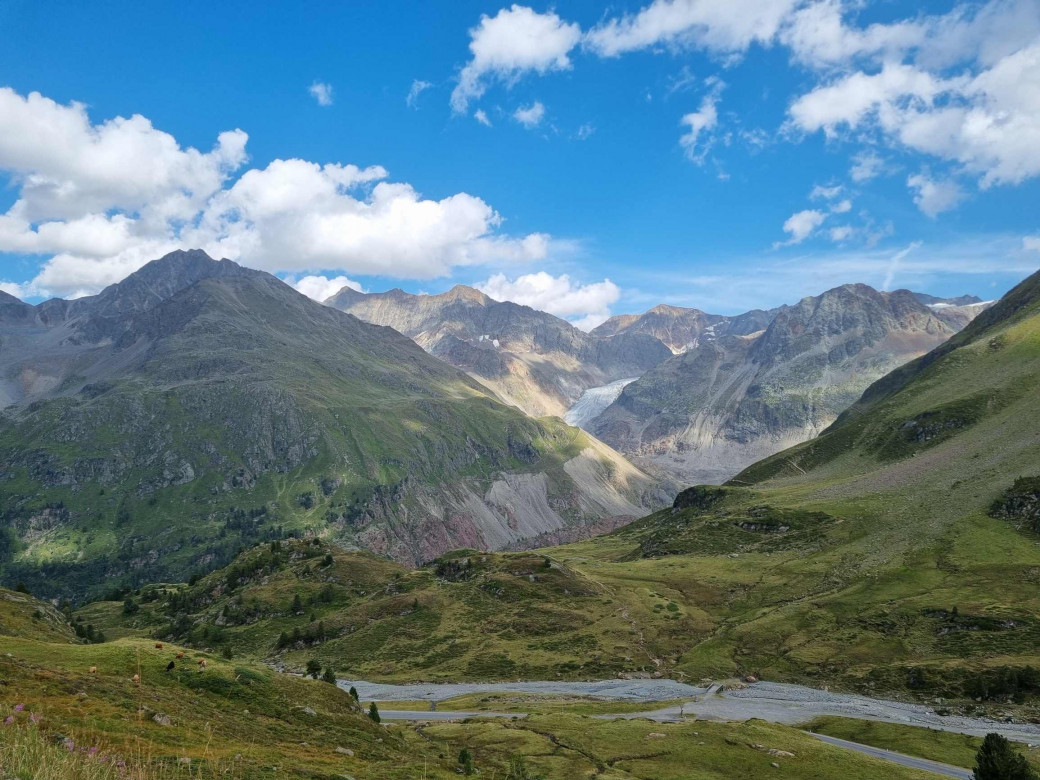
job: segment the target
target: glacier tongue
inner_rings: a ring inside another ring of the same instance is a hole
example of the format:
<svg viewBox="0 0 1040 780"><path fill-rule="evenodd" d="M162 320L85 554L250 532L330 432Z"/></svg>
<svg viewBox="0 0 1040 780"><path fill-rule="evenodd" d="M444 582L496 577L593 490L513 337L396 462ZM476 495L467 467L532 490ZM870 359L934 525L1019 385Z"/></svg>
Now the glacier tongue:
<svg viewBox="0 0 1040 780"><path fill-rule="evenodd" d="M589 388L582 395L566 413L564 417L565 422L576 427L584 428L617 399L624 387L635 381L639 377L633 377L615 381L606 385Z"/></svg>

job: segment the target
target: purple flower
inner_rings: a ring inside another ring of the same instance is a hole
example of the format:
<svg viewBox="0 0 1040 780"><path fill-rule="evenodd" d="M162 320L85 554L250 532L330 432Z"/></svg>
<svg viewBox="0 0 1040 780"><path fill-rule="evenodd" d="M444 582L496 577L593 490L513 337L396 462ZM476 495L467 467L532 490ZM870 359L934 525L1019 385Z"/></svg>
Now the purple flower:
<svg viewBox="0 0 1040 780"><path fill-rule="evenodd" d="M63 743L64 747L69 751L72 752L75 750L75 744L73 740L69 738L66 738Z"/></svg>
<svg viewBox="0 0 1040 780"><path fill-rule="evenodd" d="M20 712L24 710L24 704L17 704L14 708L15 713L16 712Z"/></svg>
<svg viewBox="0 0 1040 780"><path fill-rule="evenodd" d="M42 718L34 713L30 713L29 718L33 725L37 725Z"/></svg>
<svg viewBox="0 0 1040 780"><path fill-rule="evenodd" d="M94 746L92 746L91 748L90 746L88 753L91 755L95 755L98 751L98 747Z"/></svg>
<svg viewBox="0 0 1040 780"><path fill-rule="evenodd" d="M4 724L7 725L11 725L14 721L14 715L10 715L5 719Z"/></svg>

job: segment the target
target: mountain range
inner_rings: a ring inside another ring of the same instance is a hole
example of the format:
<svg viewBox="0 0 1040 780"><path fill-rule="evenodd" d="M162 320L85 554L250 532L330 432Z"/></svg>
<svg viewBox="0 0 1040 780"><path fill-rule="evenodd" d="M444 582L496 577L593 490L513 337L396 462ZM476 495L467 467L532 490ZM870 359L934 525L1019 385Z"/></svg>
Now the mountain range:
<svg viewBox="0 0 1040 780"><path fill-rule="evenodd" d="M988 305L972 295L948 299L904 291L883 294L865 285L847 285L787 306L729 316L710 314L694 308L659 305L640 315L616 315L586 334L560 318L514 303L497 301L475 289L460 285L440 295L412 295L399 290L368 294L346 287L324 303L372 323L389 326L413 338L424 349L470 374L503 400L534 416L555 415L590 432L668 484L723 481L756 460L814 436L833 421L874 379L945 341Z"/></svg>
<svg viewBox="0 0 1040 780"><path fill-rule="evenodd" d="M611 449L557 419L536 420L497 400L484 386L420 349L411 339L310 300L271 275L192 251L169 254L92 297L27 305L7 295L0 300L0 501L3 517L4 580L25 580L44 593L90 593L105 580L176 578L229 561L243 544L307 529L414 564L458 546L498 548L542 535L602 531L640 515L662 498L655 483Z"/></svg>
<svg viewBox="0 0 1040 780"><path fill-rule="evenodd" d="M600 339L553 315L511 302L499 302L473 288L460 285L440 295L412 295L396 289L385 293L364 294L347 287L325 301L326 305L354 315L367 322L391 327L414 339L422 348L474 376L502 399L534 417L553 415L563 417L587 389L638 376L670 355L669 349L655 336L636 332L611 340Z"/></svg>
<svg viewBox="0 0 1040 780"><path fill-rule="evenodd" d="M685 342L682 352L658 365L622 390L615 401L585 426L589 431L641 464L686 483L721 482L757 460L811 438L832 423L874 380L949 339L982 306L929 306L909 291L881 292L860 284L846 285L769 312L753 312L740 318L726 319L669 315ZM676 333L662 326L661 311L627 326Z"/></svg>

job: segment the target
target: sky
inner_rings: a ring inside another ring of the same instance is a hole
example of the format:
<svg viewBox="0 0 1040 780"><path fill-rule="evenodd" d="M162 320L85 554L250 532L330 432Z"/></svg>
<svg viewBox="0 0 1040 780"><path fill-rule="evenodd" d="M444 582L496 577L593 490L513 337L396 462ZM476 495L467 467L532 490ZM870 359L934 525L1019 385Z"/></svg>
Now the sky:
<svg viewBox="0 0 1040 780"><path fill-rule="evenodd" d="M852 281L950 296L997 297L1040 265L1040 0L997 0L981 3L844 0L664 0L506 4L492 2L258 3L0 1L0 289L31 302L92 294L171 250L196 247L275 274L319 301L345 285L368 291L440 292L460 283L556 314L588 330L613 313L639 312L663 302L725 314L775 306Z"/></svg>

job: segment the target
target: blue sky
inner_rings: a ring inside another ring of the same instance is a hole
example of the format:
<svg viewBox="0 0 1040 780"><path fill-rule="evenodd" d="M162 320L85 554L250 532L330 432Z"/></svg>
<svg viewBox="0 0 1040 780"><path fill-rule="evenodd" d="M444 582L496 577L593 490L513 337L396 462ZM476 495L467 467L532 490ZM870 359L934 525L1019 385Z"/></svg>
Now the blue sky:
<svg viewBox="0 0 1040 780"><path fill-rule="evenodd" d="M437 292L463 282L591 326L611 312L641 311L662 301L724 313L788 303L846 281L995 298L1040 263L1040 1L1028 0L976 4L803 0L657 0L524 6L476 2L351 4L129 3L74 4L7 0L0 9L0 288L30 300L91 293L173 247L196 246L278 274L318 297L347 281L364 288Z"/></svg>

